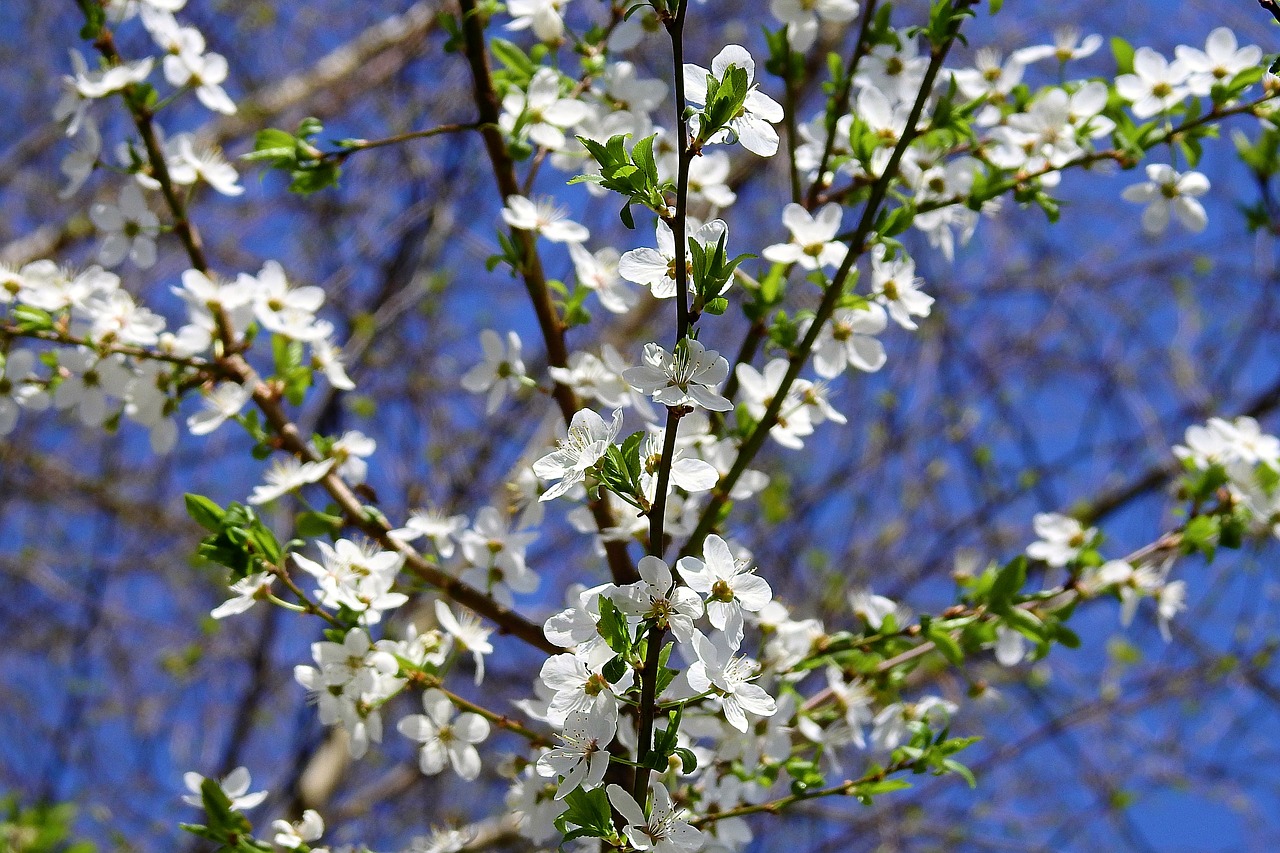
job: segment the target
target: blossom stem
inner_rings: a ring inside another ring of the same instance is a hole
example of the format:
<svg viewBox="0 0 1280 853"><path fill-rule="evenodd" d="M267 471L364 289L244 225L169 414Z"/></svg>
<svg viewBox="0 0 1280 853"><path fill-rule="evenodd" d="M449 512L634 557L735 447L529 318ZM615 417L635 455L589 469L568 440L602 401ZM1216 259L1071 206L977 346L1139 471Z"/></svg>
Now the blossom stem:
<svg viewBox="0 0 1280 853"><path fill-rule="evenodd" d="M677 324L674 353L690 332L687 229L688 188L691 153L688 137L688 125L684 114L687 102L684 84L684 25L687 17L688 0L680 0L675 16L665 22L671 41L675 88L675 103L678 134L678 172L675 220L674 224ZM659 627L658 619L648 621L647 645L641 674L641 695L636 724L637 738L637 765L632 792L638 804L647 801L650 773L644 767L652 747L654 722L657 706L657 685L660 655L665 631ZM654 504L649 516L650 537L649 554L660 558L665 548L665 520L667 499L679 422L684 413L684 408L670 407L668 411L662 454L659 463Z"/></svg>
<svg viewBox="0 0 1280 853"><path fill-rule="evenodd" d="M699 827L732 817L738 817L765 812L775 814L787 807L804 801L832 796L846 796L852 794L860 786L881 781L893 774L909 769L915 764L915 760L903 760L854 780L847 780L837 785L812 791L807 791L762 803L745 805L719 812L715 812L691 821L692 826Z"/></svg>

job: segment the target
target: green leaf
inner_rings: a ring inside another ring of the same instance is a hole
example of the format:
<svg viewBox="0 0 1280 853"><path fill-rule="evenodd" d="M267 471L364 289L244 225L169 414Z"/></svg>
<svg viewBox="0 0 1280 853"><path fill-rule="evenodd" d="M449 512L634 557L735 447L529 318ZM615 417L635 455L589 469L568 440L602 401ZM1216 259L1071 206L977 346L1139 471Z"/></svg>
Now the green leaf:
<svg viewBox="0 0 1280 853"><path fill-rule="evenodd" d="M597 625L597 629L611 649L619 655L625 655L630 651L631 643L630 632L626 618L607 596L600 596L599 601L600 620ZM617 679L610 679L611 683Z"/></svg>
<svg viewBox="0 0 1280 853"><path fill-rule="evenodd" d="M221 532L226 512L210 499L196 494L188 493L183 496L188 515L198 524L211 532L216 533Z"/></svg>
<svg viewBox="0 0 1280 853"><path fill-rule="evenodd" d="M930 639L941 654L950 662L955 665L961 664L964 659L964 653L960 645L951 635L949 631L935 624L931 624L926 632L926 636Z"/></svg>
<svg viewBox="0 0 1280 853"><path fill-rule="evenodd" d="M1024 556L1019 556L1006 565L996 576L989 595L989 606L995 613L1002 613L1008 609L1014 596L1021 590L1026 581L1027 561Z"/></svg>
<svg viewBox="0 0 1280 853"><path fill-rule="evenodd" d="M340 532L343 525L343 517L322 512L308 511L298 515L295 523L298 535L305 538L315 538L335 536Z"/></svg>
<svg viewBox="0 0 1280 853"><path fill-rule="evenodd" d="M1110 41L1110 45L1117 64L1117 74L1126 74L1133 73L1135 51L1131 44L1119 36L1113 36Z"/></svg>
<svg viewBox="0 0 1280 853"><path fill-rule="evenodd" d="M242 159L252 161L266 160L275 161L282 161L276 165L292 165L295 161L295 156L297 141L293 135L285 131L273 128L257 131L254 138L254 151L242 155Z"/></svg>
<svg viewBox="0 0 1280 853"><path fill-rule="evenodd" d="M566 832L568 825L576 825L578 829L567 834L566 839L581 837L610 837L613 833L611 810L604 787L599 787L587 792L579 788L568 794L564 801L568 807L566 811L556 818L555 825L561 832Z"/></svg>

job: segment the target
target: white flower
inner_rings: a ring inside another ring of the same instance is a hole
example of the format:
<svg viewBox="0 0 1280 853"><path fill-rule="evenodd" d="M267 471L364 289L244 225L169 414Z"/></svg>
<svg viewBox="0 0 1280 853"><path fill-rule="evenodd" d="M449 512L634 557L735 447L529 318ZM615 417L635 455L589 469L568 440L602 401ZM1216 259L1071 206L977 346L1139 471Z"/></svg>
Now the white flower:
<svg viewBox="0 0 1280 853"><path fill-rule="evenodd" d="M126 399L134 375L120 355L111 355L101 358L88 349L67 349L58 351L59 368L66 371L63 380L52 393L52 402L58 410L74 408L81 424L99 428L107 417L107 402L109 398Z"/></svg>
<svg viewBox="0 0 1280 853"><path fill-rule="evenodd" d="M1116 90L1120 96L1131 102L1134 115L1139 119L1145 119L1166 111L1182 102L1191 92L1188 83L1190 68L1180 59L1171 63L1163 56L1149 47L1141 47L1136 51L1133 62L1134 73L1120 75L1116 80Z"/></svg>
<svg viewBox="0 0 1280 853"><path fill-rule="evenodd" d="M533 472L544 480L560 480L540 497L539 501L548 501L560 496L585 479L586 473L598 463L612 445L621 428L622 422L621 408L614 411L611 424L607 425L597 413L589 409L580 409L573 417L567 431L567 437L559 442L556 450L542 457L533 463Z"/></svg>
<svg viewBox="0 0 1280 853"><path fill-rule="evenodd" d="M311 365L313 369L321 371L326 377L333 388L340 390L351 390L355 388L355 384L348 375L342 361L341 350L326 335L310 341L311 351ZM317 323L318 326L328 325L323 323Z"/></svg>
<svg viewBox="0 0 1280 853"><path fill-rule="evenodd" d="M691 588L675 585L674 578L666 562L656 556L645 556L640 560L637 568L642 580L619 588L610 597L620 611L637 620L657 619L659 630L670 630L680 643L691 643L694 632L694 623L703 613L702 601Z"/></svg>
<svg viewBox="0 0 1280 853"><path fill-rule="evenodd" d="M382 612L402 606L409 599L402 593L390 592L405 558L395 551L383 551L374 543L362 545L347 539L339 539L333 546L321 541L317 543L321 553L323 565L297 554L293 554L294 563L320 582L315 594L322 605L335 609L343 607L360 614L362 624L371 625L380 621Z"/></svg>
<svg viewBox="0 0 1280 853"><path fill-rule="evenodd" d="M677 293L676 272L676 243L672 230L666 222L659 220L656 227L657 250L645 247L631 250L622 255L618 267L619 274L627 280L650 287L653 297L662 299L674 297ZM727 224L722 220L717 219L695 228L690 224L689 230L691 238L705 248L714 248L722 238L727 239ZM692 259L686 248L686 266L692 265Z"/></svg>
<svg viewBox="0 0 1280 853"><path fill-rule="evenodd" d="M266 572L262 572L246 576L230 586L230 591L236 595L217 607L210 614L211 618L219 619L245 612L259 600L265 598L270 592L274 576Z"/></svg>
<svg viewBox="0 0 1280 853"><path fill-rule="evenodd" d="M821 330L814 346L814 367L819 376L829 379L839 376L849 364L868 373L878 371L888 359L883 346L874 336L886 329L887 321L885 310L875 303L856 309L837 309ZM801 334L807 333L811 320L802 327Z"/></svg>
<svg viewBox="0 0 1280 853"><path fill-rule="evenodd" d="M963 97L970 100L1002 101L1022 80L1026 67L1015 52L1002 66L1000 53L992 48L980 48L974 56L974 67L954 71L953 77ZM999 115L997 110L992 120L980 113L979 123L988 126L997 122Z"/></svg>
<svg viewBox="0 0 1280 853"><path fill-rule="evenodd" d="M1167 229L1171 213L1188 230L1194 233L1202 232L1207 225L1207 216L1203 207L1196 197L1206 194L1210 185L1208 179L1202 174L1195 171L1180 173L1167 164L1149 164L1146 168L1148 181L1131 185L1123 191L1122 196L1126 201L1148 205L1142 215L1142 227L1148 235L1159 235Z"/></svg>
<svg viewBox="0 0 1280 853"><path fill-rule="evenodd" d="M1027 555L1033 559L1041 560L1053 568L1061 568L1076 558L1082 549L1094 539L1097 533L1096 529L1092 528L1085 529L1077 520L1057 513L1039 513L1033 517L1034 530L1041 540L1031 544L1026 550Z"/></svg>
<svg viewBox="0 0 1280 853"><path fill-rule="evenodd" d="M434 687L424 691L422 702L426 713L408 716L398 721L397 730L403 735L422 744L419 757L420 768L425 775L435 775L442 771L447 762L461 779L471 781L478 777L481 769L481 761L475 745L484 741L490 733L490 723L480 715L468 712L455 716L455 706L446 694Z"/></svg>
<svg viewBox="0 0 1280 853"><path fill-rule="evenodd" d="M659 781L652 786L653 796L652 806L648 816L640 805L621 786L614 784L608 786L607 793L610 803L627 822L625 833L632 846L638 851L653 851L657 853L691 853L702 846L704 839L703 833L684 820L685 813L674 808L666 786Z"/></svg>
<svg viewBox="0 0 1280 853"><path fill-rule="evenodd" d="M505 28L509 30L522 30L531 28L539 40L546 42L556 42L562 37L564 30L562 10L567 4L569 0L508 0L507 10L513 19Z"/></svg>
<svg viewBox="0 0 1280 853"><path fill-rule="evenodd" d="M74 81L74 88L82 98L97 99L145 80L149 75L154 65L154 59L148 58L121 65L114 65L94 71L87 70L79 54L72 52L73 64L77 66Z"/></svg>
<svg viewBox="0 0 1280 853"><path fill-rule="evenodd" d="M750 416L758 421L763 418L768 408L776 398L789 369L789 362L781 357L769 361L761 372L748 363L739 363L736 370L741 396L741 401ZM785 447L797 449L803 448L803 437L812 434L814 427L809 407L798 393L799 389L793 385L780 407L774 424L770 429L770 436Z"/></svg>
<svg viewBox="0 0 1280 853"><path fill-rule="evenodd" d="M866 621L868 627L875 631L879 631L888 616L894 616L896 624L899 628L903 627L908 615L896 602L887 597L874 594L865 588L852 591L849 595L849 601L852 612Z"/></svg>
<svg viewBox="0 0 1280 853"><path fill-rule="evenodd" d="M788 27L788 40L792 49L796 51L806 51L812 46L817 36L819 19L836 23L847 23L856 17L860 8L857 0L771 0L770 5L771 14Z"/></svg>
<svg viewBox="0 0 1280 853"><path fill-rule="evenodd" d="M492 654L494 650L488 639L493 630L485 628L479 617L467 610L462 610L461 618L455 617L449 606L437 598L434 608L437 620L441 628L456 641L461 650L471 652L476 669L475 682L478 686L483 681L485 669L485 655Z"/></svg>
<svg viewBox="0 0 1280 853"><path fill-rule="evenodd" d="M743 612L759 612L772 599L772 591L767 582L755 574L744 564L735 559L726 541L712 533L705 540L702 559L687 557L680 559L677 566L688 587L706 598L707 617L714 627L725 632L731 648L740 648L744 630Z"/></svg>
<svg viewBox="0 0 1280 853"><path fill-rule="evenodd" d="M529 84L527 93L514 88L503 100L503 112L499 121L501 128L509 134L522 127L532 141L541 146L553 150L562 149L566 143L564 130L582 121L587 115L587 106L576 99L561 96L561 75L553 69L544 67L535 74Z"/></svg>
<svg viewBox="0 0 1280 853"><path fill-rule="evenodd" d="M1026 638L1019 632L1004 625L998 625L996 629L997 638L995 646L995 655L997 662L1006 667L1013 667L1020 663L1026 655Z"/></svg>
<svg viewBox="0 0 1280 853"><path fill-rule="evenodd" d="M1175 46L1175 56L1190 72L1189 87L1196 96L1208 96L1215 83L1226 83L1243 70L1260 65L1262 58L1262 49L1256 46L1239 47L1235 34L1228 27L1217 27L1209 34L1204 51L1184 45Z"/></svg>
<svg viewBox="0 0 1280 853"><path fill-rule="evenodd" d="M723 142L735 138L749 151L768 158L777 152L778 136L772 125L783 120L785 114L781 105L760 91L754 81L755 63L748 51L740 45L730 44L721 50L713 60L711 70L692 64L685 64L683 71L688 102L700 105L706 103L709 76L722 81L732 66L746 71L748 92L740 115L733 118L709 142Z"/></svg>
<svg viewBox="0 0 1280 853"><path fill-rule="evenodd" d="M755 661L743 656L736 656L724 637L710 640L699 632L693 635L693 644L698 660L688 668L687 675L690 688L700 693L712 691L720 697L722 709L728 724L744 734L748 728L747 712L764 717L772 716L777 710L775 702L764 689L751 682L760 667Z"/></svg>
<svg viewBox="0 0 1280 853"><path fill-rule="evenodd" d="M599 595L606 594L612 598L615 587L611 584L604 584L587 589L571 590L567 598L569 606L548 618L544 625L544 635L552 643L562 648L576 647L575 654L585 661L589 668L598 669L615 656L598 630L599 610Z"/></svg>
<svg viewBox="0 0 1280 853"><path fill-rule="evenodd" d="M604 344L599 358L589 352L575 351L569 355L567 367L549 367L548 372L555 381L570 386L580 396L596 400L608 408L619 408L636 407L646 419L652 419L653 411L646 396L637 394L621 376L629 366L613 346Z"/></svg>
<svg viewBox="0 0 1280 853"><path fill-rule="evenodd" d="M567 219L567 210L555 204L554 200L547 198L539 199L536 203L525 196L512 195L507 198L502 214L504 221L513 228L539 233L552 242L571 243L581 243L589 237L589 231L584 226Z"/></svg>
<svg viewBox="0 0 1280 853"><path fill-rule="evenodd" d="M834 241L840 227L843 212L841 206L835 203L824 205L814 217L801 205L790 203L783 210L783 221L792 235L791 243L771 245L763 250L762 255L771 262L788 264L799 263L804 270L815 270L821 267L839 267L846 257L847 248L844 244Z"/></svg>
<svg viewBox="0 0 1280 853"><path fill-rule="evenodd" d="M90 218L104 237L98 252L98 259L104 266L111 267L117 265L127 256L141 269L151 268L156 262L155 238L159 232L159 218L149 209L137 184L129 183L120 192L118 206L103 202L95 203L90 209Z"/></svg>
<svg viewBox="0 0 1280 853"><path fill-rule="evenodd" d="M616 718L619 705L617 694L625 693L631 686L633 679L632 669L628 668L616 685L610 684L603 674L591 670L583 660L573 654L562 654L549 657L542 665L539 675L540 681L554 693L547 707L546 718L552 725L563 726L571 713L578 711L605 715Z"/></svg>
<svg viewBox="0 0 1280 853"><path fill-rule="evenodd" d="M282 818L272 822L272 829L275 833L273 840L274 844L285 848L294 849L317 840L323 835L325 826L322 817L314 809L305 809L301 821L291 824Z"/></svg>
<svg viewBox="0 0 1280 853"><path fill-rule="evenodd" d="M885 261L886 250L882 244L877 244L872 253L872 279L873 299L887 309L889 314L901 327L911 330L919 328L912 318L929 316L934 299L919 289L924 280L915 275L915 263L908 255L900 251L896 259Z"/></svg>
<svg viewBox="0 0 1280 853"><path fill-rule="evenodd" d="M101 137L95 123L90 119L85 119L80 129L80 133L76 135L73 150L64 157L60 165L60 170L69 183L59 193L59 198L64 200L69 198L81 188L98 164L101 152Z"/></svg>
<svg viewBox="0 0 1280 853"><path fill-rule="evenodd" d="M50 312L57 312L69 308L83 307L94 296L106 294L119 288L120 281L118 276L95 265L78 275L48 260L41 259L24 265L18 273L16 282L10 278L5 284L6 293L12 293L12 288L17 285L17 301L24 304Z"/></svg>
<svg viewBox="0 0 1280 853"><path fill-rule="evenodd" d="M703 200L708 204L717 208L725 208L734 204L737 196L727 183L732 171L732 160L726 152L718 150L704 153L690 162L688 176L690 201Z"/></svg>
<svg viewBox="0 0 1280 853"><path fill-rule="evenodd" d="M348 749L352 758L359 759L366 753L370 742L380 742L382 737L382 720L376 705L395 693L404 682L395 677L400 665L391 653L374 647L365 631L357 628L348 632L341 643L325 641L313 643L311 647L312 657L319 667L299 666L294 667L294 679L309 691L309 699L317 704L319 718L324 725L341 724L350 737Z"/></svg>
<svg viewBox="0 0 1280 853"><path fill-rule="evenodd" d="M194 86L197 97L206 108L227 115L237 113L236 105L221 86L228 76L228 65L225 57L216 53L198 53L189 50L166 56L164 60L165 78L174 86Z"/></svg>
<svg viewBox="0 0 1280 853"><path fill-rule="evenodd" d="M365 483L368 471L368 463L364 460L376 451L376 441L357 430L348 430L331 444L328 455L335 460L338 474L350 483Z"/></svg>
<svg viewBox="0 0 1280 853"><path fill-rule="evenodd" d="M592 254L579 243L569 243L569 253L574 265L575 275L580 285L595 292L604 308L612 313L621 314L630 310L638 301L638 294L624 284L619 274L619 252L611 247L601 249Z"/></svg>
<svg viewBox="0 0 1280 853"><path fill-rule="evenodd" d="M119 343L145 347L156 346L165 324L163 318L138 304L128 292L123 290L115 290L105 294L96 294L86 300L73 325L87 337L99 343ZM83 328L85 319L88 323L88 330Z"/></svg>
<svg viewBox="0 0 1280 853"><path fill-rule="evenodd" d="M1176 615L1186 609L1186 583L1180 580L1167 583L1158 588L1154 595L1157 605L1158 627L1163 638L1166 642L1170 642L1172 638L1169 624Z"/></svg>
<svg viewBox="0 0 1280 853"><path fill-rule="evenodd" d="M561 800L575 789L592 790L600 785L610 762L608 747L614 738L617 728L617 719L605 713L576 711L567 717L563 731L559 736L564 744L543 754L538 760L536 766L539 774L546 778L563 777L554 796Z"/></svg>
<svg viewBox="0 0 1280 853"><path fill-rule="evenodd" d="M0 436L8 435L16 427L20 407L36 411L46 408L50 401L34 371L37 362L35 355L31 350L9 350L0 366Z"/></svg>
<svg viewBox="0 0 1280 853"><path fill-rule="evenodd" d="M1051 57L1056 58L1061 64L1073 59L1081 59L1092 55L1101 47L1103 40L1102 35L1094 34L1087 36L1081 41L1081 30L1070 27L1064 27L1054 31L1054 44L1035 46L1019 49L1011 55L1023 64L1029 64Z"/></svg>
<svg viewBox="0 0 1280 853"><path fill-rule="evenodd" d="M267 797L267 791L248 793L251 782L250 772L242 766L236 768L219 782L219 786L230 801L230 810L237 811L253 808L262 803ZM203 805L201 789L206 778L194 772L189 772L184 775L184 783L191 794L184 796L183 802L199 807Z"/></svg>
<svg viewBox="0 0 1280 853"><path fill-rule="evenodd" d="M193 435L205 435L211 433L227 420L236 416L251 397L251 393L249 389L235 382L222 382L217 385L202 398L203 410L190 416L187 421L188 428Z"/></svg>
<svg viewBox="0 0 1280 853"><path fill-rule="evenodd" d="M733 405L718 393L718 388L728 375L728 363L716 350L709 350L696 340L684 339L677 346L674 355L654 342L645 345L642 365L627 369L623 374L625 380L642 393L650 396L657 402L669 407L682 406L700 406L712 411L729 411Z"/></svg>
<svg viewBox="0 0 1280 853"><path fill-rule="evenodd" d="M248 502L254 505L266 503L305 485L317 482L323 478L334 465L334 460L330 459L313 462L303 462L294 456L276 457L265 475L265 483L254 488Z"/></svg>
<svg viewBox="0 0 1280 853"><path fill-rule="evenodd" d="M900 47L891 42L877 45L866 54L854 82L860 87L876 89L883 93L891 103L914 102L919 93L930 59L920 54L917 39L898 32L897 37Z"/></svg>
<svg viewBox="0 0 1280 853"><path fill-rule="evenodd" d="M715 487L719 479L719 473L710 463L687 455L692 449L687 443L683 445L677 440L669 466L669 487L677 487L692 493L709 490ZM651 503L656 500L658 474L663 454L665 441L665 428L651 428L640 448L640 459L641 467L640 480L643 494Z"/></svg>
<svg viewBox="0 0 1280 853"><path fill-rule="evenodd" d="M329 324L317 322L314 315L323 304L325 297L323 289L315 286L291 287L282 266L273 259L265 263L255 278L241 274L245 286L252 289L255 318L266 330L295 340L312 341L328 337L333 328Z"/></svg>
<svg viewBox="0 0 1280 853"><path fill-rule="evenodd" d="M442 558L448 559L453 556L455 549L454 538L467 526L467 519L465 515L448 516L441 510L434 508L412 510L404 527L392 531L391 535L405 542L411 542L423 536L428 537Z"/></svg>
<svg viewBox="0 0 1280 853"><path fill-rule="evenodd" d="M924 723L935 729L945 725L950 717L958 709L955 704L937 697L927 696L914 703L893 703L876 715L871 740L874 749L888 751L894 749L909 738L912 731Z"/></svg>
<svg viewBox="0 0 1280 853"><path fill-rule="evenodd" d="M525 369L521 356L522 346L519 336L513 331L507 332L506 345L495 331L485 329L480 333L480 341L484 355L484 361L468 370L461 379L462 387L473 393L488 393L486 404L486 413L491 415L496 412L509 391L516 391L522 386L525 375Z"/></svg>
<svg viewBox="0 0 1280 853"><path fill-rule="evenodd" d="M198 180L203 180L219 193L229 196L239 196L245 189L237 183L238 175L235 169L226 159L220 150L212 147L195 148L191 134L180 134L171 141L177 153L168 161L168 168L171 179L176 183L184 185L194 184Z"/></svg>
<svg viewBox="0 0 1280 853"><path fill-rule="evenodd" d="M539 585L539 576L528 568L525 559L525 550L537 537L536 533L512 531L503 516L493 506L485 506L477 513L472 528L462 533L458 539L465 559L472 567L461 574L463 582L487 591L506 606L512 605L512 592L533 593Z"/></svg>

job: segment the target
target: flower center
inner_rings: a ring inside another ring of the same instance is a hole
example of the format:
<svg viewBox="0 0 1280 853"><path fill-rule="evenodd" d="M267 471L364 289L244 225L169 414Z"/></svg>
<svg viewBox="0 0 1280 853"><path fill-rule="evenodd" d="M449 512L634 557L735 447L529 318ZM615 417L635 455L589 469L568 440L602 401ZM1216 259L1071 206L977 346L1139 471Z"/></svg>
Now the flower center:
<svg viewBox="0 0 1280 853"><path fill-rule="evenodd" d="M728 603L734 600L734 592L726 580L717 580L712 586L710 596L710 600Z"/></svg>

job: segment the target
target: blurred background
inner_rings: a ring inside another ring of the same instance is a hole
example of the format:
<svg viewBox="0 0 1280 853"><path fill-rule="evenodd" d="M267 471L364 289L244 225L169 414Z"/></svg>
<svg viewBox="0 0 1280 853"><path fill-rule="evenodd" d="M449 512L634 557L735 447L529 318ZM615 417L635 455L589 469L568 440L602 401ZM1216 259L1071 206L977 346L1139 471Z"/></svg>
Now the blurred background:
<svg viewBox="0 0 1280 853"><path fill-rule="evenodd" d="M1274 235L1249 232L1239 206L1257 203L1262 188L1221 139L1209 147L1200 169L1212 180L1206 233L1147 239L1120 191L1142 173L1068 175L1061 223L1008 203L949 264L914 234L907 239L936 306L916 335L890 329L885 370L838 379L833 400L850 426L822 425L801 454L768 445L757 463L773 480L761 498L739 505L733 527L783 601L833 627L849 624L848 587L865 586L922 610L948 603L956 561L1007 559L1028 544L1034 512L1077 510L1108 532L1107 555L1120 556L1175 524L1169 447L1206 416L1255 414L1269 431L1280 430L1280 315ZM263 475L245 437L229 427L157 459L135 425L104 436L49 413L24 417L0 450L0 810L64 803L70 835L104 850L200 850L176 825L200 814L181 802L183 771L219 775L243 764L272 796L252 814L257 825L314 806L328 821L327 841L402 851L433 825L476 821L502 809L501 736L485 745L485 775L474 785L418 774L411 744L388 728L387 743L356 765L321 725L291 675L321 631L317 623L265 606L217 624L206 614L226 596L223 573L192 561L201 532L182 512L182 491L242 501ZM980 784L925 779L873 807L823 800L758 823L753 851L1268 851L1280 846L1280 704L1277 547L1181 563L1191 605L1165 644L1146 609L1124 630L1114 603L1092 603L1079 616L1080 650L1057 649L1047 662L1005 670L985 661L933 674L935 691L963 704L953 732L985 737L968 755ZM506 505L513 466L542 452L558 417L544 397L511 401L491 420L457 379L479 356L479 329L519 330L532 370L542 360L531 310L517 280L484 271L501 209L478 137L448 136L364 153L350 159L340 187L304 198L288 194L283 177L243 167L244 197L200 195L193 211L216 269L255 272L267 258L281 260L294 282L323 286L357 391L314 390L297 418L314 431L361 430L378 440L369 481L392 521L428 502L470 516L483 504ZM214 118L188 98L162 114L167 131L195 130L237 155L250 149L255 130L321 117L327 138L370 138L472 118L465 62L446 52L433 19L444 0L287 3L271 0L191 0L183 13L229 61L238 116ZM0 258L14 264L42 256L89 264L95 246L85 213L92 198L113 199L123 179L99 172L72 201L57 200L66 143L49 116L81 24L75 3L0 3L0 85L8 118L0 127ZM959 68L984 44L1005 51L1045 42L1064 23L1172 53L1224 24L1268 53L1280 50L1280 32L1252 0L1010 3L993 19L982 9L949 65ZM788 190L784 156L765 162L736 150L730 250L753 251L784 238L777 211ZM544 586L520 605L537 621L557 609L568 582L603 580L604 569L555 504L529 557ZM688 59L705 64L725 42L760 46L763 3L720 0L690 13ZM534 187L561 197L594 233L589 247L652 245L648 226L626 235L611 199L596 200L544 167ZM612 342L633 360L653 328L665 341L669 307L647 299L625 319L595 309L595 322L569 334L575 349ZM498 637L483 692L491 708L528 695L534 658L517 642ZM186 267L180 244L169 238L153 271L122 270L126 286L173 319L181 308L169 291ZM733 354L747 324L733 312L704 324L707 344ZM670 80L668 45L658 38L633 53L642 75ZM1107 49L1073 67L1076 76L1115 73ZM568 255L553 246L544 255L551 276L570 277ZM120 43L126 57L151 50L136 25ZM124 138L119 116L98 109L107 141ZM917 22L924 3L903 2L894 22ZM807 117L822 102L818 79L809 86ZM528 849L520 840L499 836L491 849ZM272 519L283 541L290 533L285 513ZM842 53L847 34L825 34Z"/></svg>

